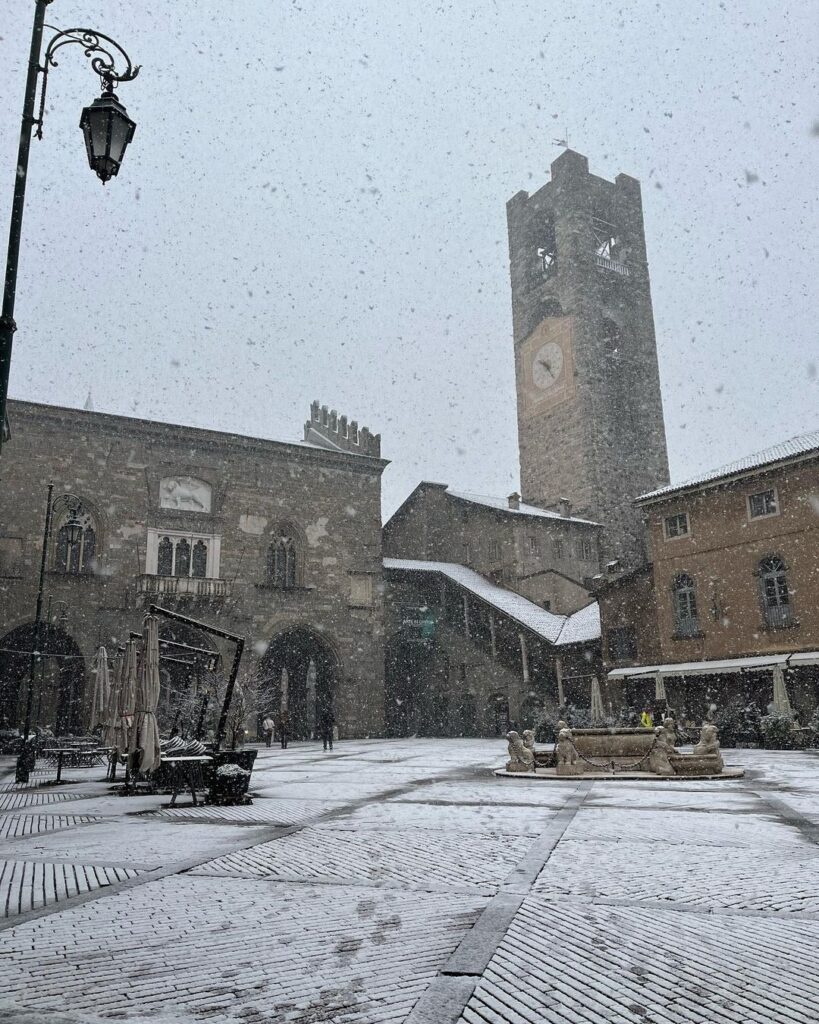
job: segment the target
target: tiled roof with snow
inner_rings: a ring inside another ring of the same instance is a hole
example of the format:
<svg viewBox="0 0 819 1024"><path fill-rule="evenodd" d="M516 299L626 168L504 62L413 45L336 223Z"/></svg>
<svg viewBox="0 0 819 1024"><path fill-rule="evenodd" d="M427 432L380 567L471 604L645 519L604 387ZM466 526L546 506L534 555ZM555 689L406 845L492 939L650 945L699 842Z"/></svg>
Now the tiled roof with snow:
<svg viewBox="0 0 819 1024"><path fill-rule="evenodd" d="M771 447L677 484L671 484L640 496L636 502L647 501L705 484L714 483L722 479L739 476L762 469L767 466L815 452L819 454L819 430L789 439Z"/></svg>
<svg viewBox="0 0 819 1024"><path fill-rule="evenodd" d="M598 524L589 520L571 516L563 516L559 512L547 510L521 501L518 508L511 508L508 503L508 499L482 495L468 492L457 492L447 488L446 493L457 499L512 514L569 521L586 525L598 526Z"/></svg>
<svg viewBox="0 0 819 1024"><path fill-rule="evenodd" d="M559 645L587 642L600 638L599 608L596 602L568 616L560 615L548 611L524 597L493 583L477 572L461 564L432 561L392 558L384 558L384 569L440 574L458 585L552 644Z"/></svg>

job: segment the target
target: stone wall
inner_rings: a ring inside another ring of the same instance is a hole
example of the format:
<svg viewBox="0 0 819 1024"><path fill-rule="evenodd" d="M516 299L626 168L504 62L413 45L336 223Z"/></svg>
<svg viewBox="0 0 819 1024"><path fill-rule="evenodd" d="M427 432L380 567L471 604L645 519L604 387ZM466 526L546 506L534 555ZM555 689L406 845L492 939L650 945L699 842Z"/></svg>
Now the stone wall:
<svg viewBox="0 0 819 1024"><path fill-rule="evenodd" d="M383 597L380 522L380 477L386 463L377 458L103 414L11 401L12 440L4 447L0 473L0 637L33 620L48 481L54 481L54 496L77 495L96 526L96 553L89 571L74 575L58 570L58 520L49 541L46 600L82 653L86 677L98 643L114 646L140 625L145 607L153 600L247 637L245 669L256 670L268 643L295 628L319 641L336 667L336 718L342 736L377 734L383 730ZM183 583L157 576L149 563L151 531L216 538L221 549L216 577ZM293 587L272 586L268 571L268 550L283 533L294 539L299 569ZM160 482L186 480L177 508L161 507ZM210 488L211 512L203 511L196 502ZM196 594L173 592L181 586L198 590Z"/></svg>

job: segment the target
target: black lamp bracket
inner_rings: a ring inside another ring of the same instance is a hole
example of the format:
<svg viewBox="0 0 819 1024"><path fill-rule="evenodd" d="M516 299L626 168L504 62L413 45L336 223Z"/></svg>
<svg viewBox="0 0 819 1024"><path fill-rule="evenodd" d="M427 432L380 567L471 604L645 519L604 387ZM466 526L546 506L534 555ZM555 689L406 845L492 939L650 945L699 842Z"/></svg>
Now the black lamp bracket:
<svg viewBox="0 0 819 1024"><path fill-rule="evenodd" d="M36 137L41 140L45 108L47 84L49 68L59 66L54 54L63 47L72 44L80 45L84 51L84 55L90 59L93 71L99 76L104 94L113 95L116 84L134 79L139 74L140 66L132 64L131 59L123 48L111 38L98 31L85 28L76 28L62 31L52 26L46 26L56 32L46 48L43 65L38 68L42 78L39 112L38 117L32 122L37 126ZM125 65L124 70L116 72L116 64L118 60Z"/></svg>

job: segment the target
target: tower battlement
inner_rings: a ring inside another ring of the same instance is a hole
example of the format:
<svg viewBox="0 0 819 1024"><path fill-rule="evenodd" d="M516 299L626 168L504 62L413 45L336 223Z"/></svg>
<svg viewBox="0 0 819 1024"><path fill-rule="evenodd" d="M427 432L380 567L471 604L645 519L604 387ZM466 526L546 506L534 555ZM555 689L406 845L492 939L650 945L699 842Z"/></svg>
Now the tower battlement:
<svg viewBox="0 0 819 1024"><path fill-rule="evenodd" d="M339 415L335 409L330 409L316 400L311 403L310 418L305 424L304 433L304 440L322 446L376 458L381 458L381 435L371 433L366 426L359 428L357 421L348 419L346 415Z"/></svg>

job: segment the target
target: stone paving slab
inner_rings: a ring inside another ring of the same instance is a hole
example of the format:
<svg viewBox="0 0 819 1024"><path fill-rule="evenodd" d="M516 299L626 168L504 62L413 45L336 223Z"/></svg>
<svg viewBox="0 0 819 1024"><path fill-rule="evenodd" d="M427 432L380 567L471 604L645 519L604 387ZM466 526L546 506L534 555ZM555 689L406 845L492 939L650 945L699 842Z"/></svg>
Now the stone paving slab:
<svg viewBox="0 0 819 1024"><path fill-rule="evenodd" d="M309 822L332 810L343 807L344 803L318 800L293 800L267 799L259 798L252 805L228 807L202 805L198 807L179 807L163 809L158 812L160 817L176 821L201 821L240 824L262 824L288 826Z"/></svg>
<svg viewBox="0 0 819 1024"><path fill-rule="evenodd" d="M565 839L558 847L535 882L534 890L553 897L565 896L671 902L692 906L786 912L819 912L819 849L809 844L754 848L699 846L696 852L668 844L655 843L574 841Z"/></svg>
<svg viewBox="0 0 819 1024"><path fill-rule="evenodd" d="M12 917L42 907L60 902L71 897L133 877L139 872L130 868L88 864L43 862L6 859L0 859L0 906L4 918Z"/></svg>
<svg viewBox="0 0 819 1024"><path fill-rule="evenodd" d="M681 846L749 847L791 845L804 846L804 839L796 829L761 815L758 806L754 815L688 809L654 810L650 813L591 807L586 804L564 834L567 840L650 842L660 842Z"/></svg>
<svg viewBox="0 0 819 1024"><path fill-rule="evenodd" d="M87 798L87 794L81 792L64 790L58 787L45 791L34 791L26 790L14 792L0 793L0 812L31 807L40 807L48 804L59 803Z"/></svg>
<svg viewBox="0 0 819 1024"><path fill-rule="evenodd" d="M512 835L500 837L472 834L466 843L457 832L436 834L434 840L425 835L421 840L414 829L380 832L375 842L372 833L309 827L294 834L216 859L196 869L196 874L295 879L337 879L346 881L356 878L369 885L452 886L493 891L533 844L530 837Z"/></svg>
<svg viewBox="0 0 819 1024"><path fill-rule="evenodd" d="M17 839L40 833L61 830L79 825L91 823L100 820L95 817L84 815L49 815L30 813L26 814L9 814L0 816L0 839L11 838Z"/></svg>
<svg viewBox="0 0 819 1024"><path fill-rule="evenodd" d="M239 826L229 827L207 824L189 824L131 819L123 821L100 820L75 831L68 840L64 833L43 833L32 836L25 851L25 858L33 860L76 860L87 863L119 864L142 869L162 868L194 858L204 859L209 856L235 847L238 842L248 842L249 830ZM22 852L19 842L0 842L0 856L21 856Z"/></svg>
<svg viewBox="0 0 819 1024"><path fill-rule="evenodd" d="M539 894L528 897L469 1000L461 1018L462 1024L759 1024L816 1024L819 986L814 967L819 951L819 922L682 914L672 910L616 908L549 900Z"/></svg>
<svg viewBox="0 0 819 1024"><path fill-rule="evenodd" d="M4 1007L49 1014L68 1005L75 1011L100 1012L119 1020L138 1020L156 1007L163 1022L212 1020L216 1024L266 1024L275 1020L299 1023L378 1024L403 1019L486 902L479 896L357 889L185 875L165 878L22 925L5 936Z"/></svg>
<svg viewBox="0 0 819 1024"><path fill-rule="evenodd" d="M558 809L564 805L570 791L571 783L559 788L546 786L543 782L498 780L488 778L481 782L442 782L419 786L414 792L394 798L396 802L435 802L465 804L482 804L490 806L531 806Z"/></svg>
<svg viewBox="0 0 819 1024"><path fill-rule="evenodd" d="M455 806L403 801L391 801L380 804L369 804L339 819L334 819L324 827L349 830L354 829L410 828L455 831L460 834L481 833L527 835L534 836L540 834L557 810L532 807L517 809L511 814L509 808L484 805Z"/></svg>

